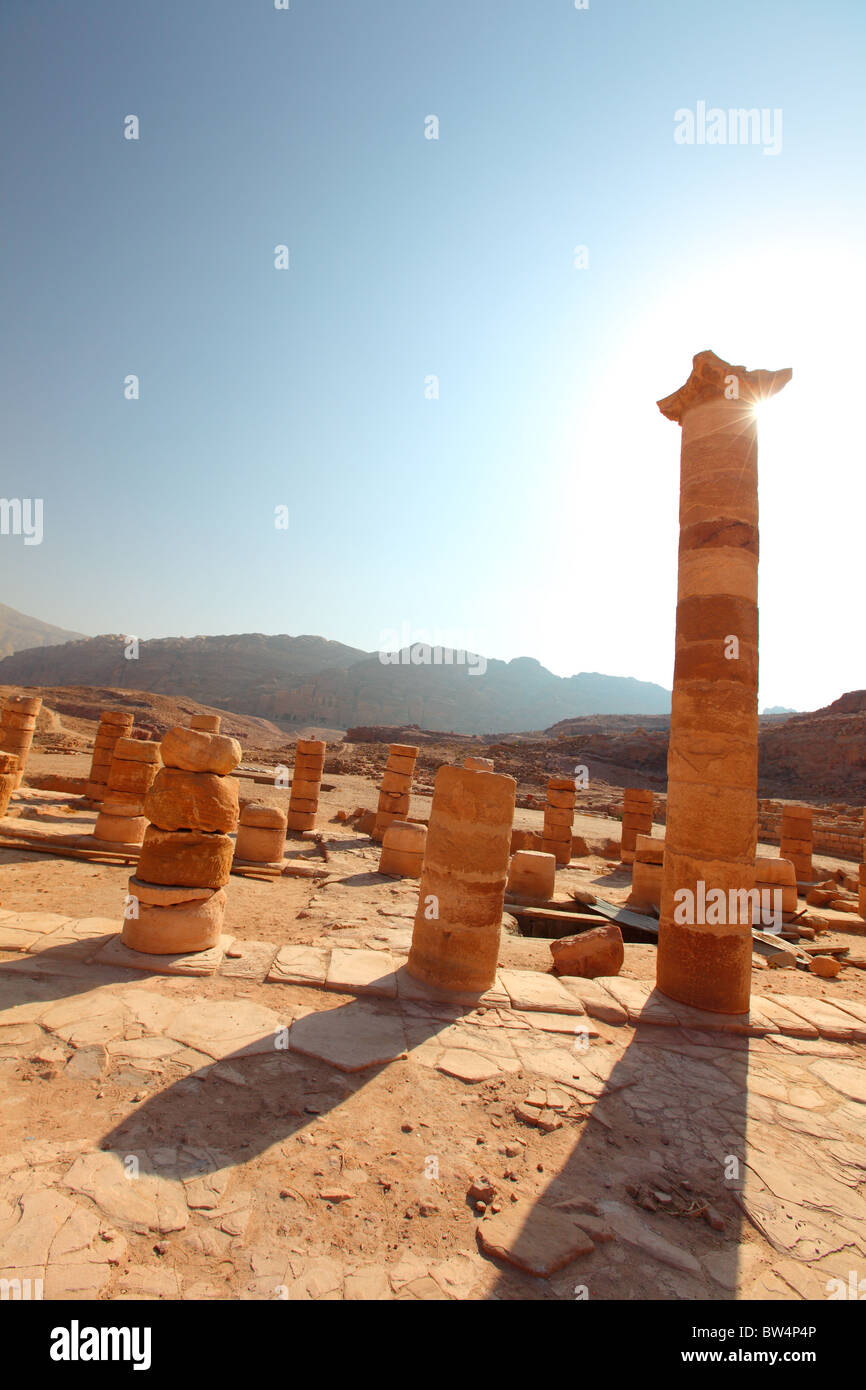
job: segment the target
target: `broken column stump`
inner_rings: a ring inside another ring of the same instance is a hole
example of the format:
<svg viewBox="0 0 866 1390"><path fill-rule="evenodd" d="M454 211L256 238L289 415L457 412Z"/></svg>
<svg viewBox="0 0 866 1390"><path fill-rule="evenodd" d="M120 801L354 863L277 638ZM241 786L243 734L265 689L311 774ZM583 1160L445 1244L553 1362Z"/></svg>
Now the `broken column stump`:
<svg viewBox="0 0 866 1390"><path fill-rule="evenodd" d="M37 718L42 705L41 696L9 696L5 702L0 720L0 751L14 755L18 759L15 788L19 787L25 773L27 760L36 728Z"/></svg>
<svg viewBox="0 0 866 1390"><path fill-rule="evenodd" d="M813 808L799 805L783 805L780 838L780 857L793 863L797 882L811 882L814 877L812 862Z"/></svg>
<svg viewBox="0 0 866 1390"><path fill-rule="evenodd" d="M404 819L409 813L411 786L415 764L419 750L417 746L397 744L391 744L379 796L377 814L371 838L382 844L386 828L394 821Z"/></svg>
<svg viewBox="0 0 866 1390"><path fill-rule="evenodd" d="M676 649L669 745L666 841L659 932L657 984L660 991L686 1004L723 1013L744 1013L749 1007L751 971L751 907L741 913L737 891L754 889L757 836L758 532L757 427L754 404L783 388L792 372L746 371L705 350L694 357L692 374L682 388L658 404L663 415L682 425ZM712 893L713 912L703 909Z"/></svg>
<svg viewBox="0 0 866 1390"><path fill-rule="evenodd" d="M244 804L240 812L239 823L235 847L235 860L247 863L272 864L281 864L284 858L287 823L287 814L278 808L263 802L250 801Z"/></svg>
<svg viewBox="0 0 866 1390"><path fill-rule="evenodd" d="M652 831L653 811L653 794L651 790L632 788L626 788L624 794L622 822L620 860L624 863L634 863L637 835L650 836Z"/></svg>
<svg viewBox="0 0 866 1390"><path fill-rule="evenodd" d="M204 951L216 944L221 934L226 898L224 887L231 873L234 846L230 835L238 820L238 780L229 775L241 762L242 748L234 738L178 727L168 730L161 743L163 765L145 798L144 808L148 821L136 873L129 881L129 895L121 939L128 948L150 954L172 954Z"/></svg>
<svg viewBox="0 0 866 1390"><path fill-rule="evenodd" d="M118 710L105 710L101 714L93 749L90 773L85 789L85 795L88 799L101 803L104 799L115 746L119 739L128 737L132 729L134 720L133 715Z"/></svg>
<svg viewBox="0 0 866 1390"><path fill-rule="evenodd" d="M426 849L427 827L418 823L394 820L385 829L381 854L377 871L382 874L415 878L420 878Z"/></svg>
<svg viewBox="0 0 866 1390"><path fill-rule="evenodd" d="M298 738L293 772L286 829L297 832L312 831L315 827L326 748L325 741Z"/></svg>
<svg viewBox="0 0 866 1390"><path fill-rule="evenodd" d="M554 855L557 865L566 866L571 860L573 822L576 793L574 779L559 777L548 778L542 837L542 852Z"/></svg>
<svg viewBox="0 0 866 1390"><path fill-rule="evenodd" d="M428 985L454 991L480 993L491 987L495 979L517 782L511 776L445 765L436 774L419 897L407 967L410 974Z"/></svg>
<svg viewBox="0 0 866 1390"><path fill-rule="evenodd" d="M159 744L135 738L119 738L115 744L104 797L93 831L94 838L108 843L129 846L141 845L148 820L144 812L144 800L159 771L161 760Z"/></svg>

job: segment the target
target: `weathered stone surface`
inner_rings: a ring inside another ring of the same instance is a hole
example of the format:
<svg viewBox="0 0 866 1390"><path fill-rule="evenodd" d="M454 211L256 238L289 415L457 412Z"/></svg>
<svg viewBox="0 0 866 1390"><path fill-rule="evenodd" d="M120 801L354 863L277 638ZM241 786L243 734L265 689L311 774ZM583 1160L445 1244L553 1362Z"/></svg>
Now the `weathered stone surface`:
<svg viewBox="0 0 866 1390"><path fill-rule="evenodd" d="M145 882L164 885L206 887L216 889L224 886L229 880L234 850L233 840L227 834L214 834L197 831L164 831L151 824L146 831L139 858L136 876Z"/></svg>
<svg viewBox="0 0 866 1390"><path fill-rule="evenodd" d="M586 932L553 940L550 944L554 967L557 974L590 978L617 975L624 961L624 950L621 931L616 923L610 922Z"/></svg>
<svg viewBox="0 0 866 1390"><path fill-rule="evenodd" d="M144 811L152 824L165 831L196 830L212 833L229 833L237 826L239 812L238 783L236 778L211 774L195 773L171 767L164 767L158 773L144 800Z"/></svg>
<svg viewBox="0 0 866 1390"><path fill-rule="evenodd" d="M508 994L513 1008L517 1010L552 1012L567 1014L579 1014L584 1011L580 1000L564 988L563 984L553 975L530 971L500 970L498 978Z"/></svg>
<svg viewBox="0 0 866 1390"><path fill-rule="evenodd" d="M395 963L389 952L360 949L347 949L336 947L332 950L325 986L331 990L356 994L369 994L396 999L397 987L394 971Z"/></svg>
<svg viewBox="0 0 866 1390"><path fill-rule="evenodd" d="M135 1155L140 1165L137 1177L128 1176L135 1169L124 1165L123 1154L105 1151L80 1155L64 1178L64 1186L91 1199L107 1219L124 1228L143 1234L151 1232L167 1233L184 1229L189 1221L187 1205L181 1184L152 1174L147 1170L148 1156Z"/></svg>
<svg viewBox="0 0 866 1390"><path fill-rule="evenodd" d="M834 1089L852 1100L866 1105L866 1073L861 1063L846 1063L822 1059L812 1063L810 1070Z"/></svg>
<svg viewBox="0 0 866 1390"><path fill-rule="evenodd" d="M565 1214L525 1202L519 1202L509 1208L480 1222L476 1228L479 1245L486 1254L505 1261L537 1277L546 1278L567 1265L579 1256L591 1253L595 1247L589 1236Z"/></svg>
<svg viewBox="0 0 866 1390"><path fill-rule="evenodd" d="M326 948L306 946L286 946L280 948L266 977L269 982L296 984L324 987L330 960L330 951Z"/></svg>
<svg viewBox="0 0 866 1390"><path fill-rule="evenodd" d="M278 1034L286 1025L286 1019L249 999L195 1001L187 1005L174 1017L166 1030L170 1036L216 1059L236 1055L266 1054L274 1052Z"/></svg>
<svg viewBox="0 0 866 1390"><path fill-rule="evenodd" d="M186 954L150 954L126 947L118 934L100 948L92 958L95 963L164 975L195 976L203 977L214 974L221 964L226 947L231 943L232 938L224 934L210 949Z"/></svg>
<svg viewBox="0 0 866 1390"><path fill-rule="evenodd" d="M162 760L167 767L198 773L230 774L242 761L242 750L239 742L233 738L175 726L164 735L161 744Z"/></svg>
<svg viewBox="0 0 866 1390"><path fill-rule="evenodd" d="M502 1073L502 1068L493 1057L471 1049L452 1047L443 1052L436 1065L438 1070L445 1074L470 1083L475 1083L487 1080Z"/></svg>
<svg viewBox="0 0 866 1390"><path fill-rule="evenodd" d="M344 1007L320 1013L312 1013L293 1022L289 1038L291 1050L329 1063L348 1073L393 1061L405 1055L407 1044L402 1022L398 1017L376 1010L374 1006L353 1003Z"/></svg>

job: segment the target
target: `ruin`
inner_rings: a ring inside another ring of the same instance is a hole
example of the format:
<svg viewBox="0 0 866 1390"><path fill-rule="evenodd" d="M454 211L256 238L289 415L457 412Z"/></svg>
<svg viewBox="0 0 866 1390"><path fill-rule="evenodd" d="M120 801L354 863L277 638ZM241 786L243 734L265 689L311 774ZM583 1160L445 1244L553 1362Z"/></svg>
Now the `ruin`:
<svg viewBox="0 0 866 1390"><path fill-rule="evenodd" d="M571 861L572 833L576 792L574 779L561 777L549 777L547 784L542 843L542 852L553 854L558 865L566 865Z"/></svg>
<svg viewBox="0 0 866 1390"><path fill-rule="evenodd" d="M624 793L620 858L623 863L634 863L636 841L639 835L650 836L652 831L653 813L653 796L652 791L634 788L626 788Z"/></svg>
<svg viewBox="0 0 866 1390"><path fill-rule="evenodd" d="M128 737L133 727L134 716L125 712L114 710L103 710L95 739L91 762L90 774L86 785L85 796L92 801L101 803L104 799L115 746L119 739Z"/></svg>
<svg viewBox="0 0 866 1390"><path fill-rule="evenodd" d="M375 823L372 834L374 839L381 843L387 828L394 820L403 819L408 816L412 781L415 765L419 750L417 746L393 743L390 747L381 786Z"/></svg>
<svg viewBox="0 0 866 1390"><path fill-rule="evenodd" d="M224 888L230 877L234 848L231 834L238 821L238 781L229 775L241 762L241 748L235 739L177 727L168 730L161 745L163 764L143 802L148 822L135 875L129 879L129 895L121 939L132 950L155 955L201 952L213 946L220 938L226 899Z"/></svg>
<svg viewBox="0 0 866 1390"><path fill-rule="evenodd" d="M27 759L32 743L38 715L42 705L42 697L22 696L10 696L4 703L0 724L0 751L13 755L18 758L15 787L20 786L26 769Z"/></svg>
<svg viewBox="0 0 866 1390"><path fill-rule="evenodd" d="M315 827L326 746L323 741L298 738L287 819L287 829L297 832L312 831Z"/></svg>
<svg viewBox="0 0 866 1390"><path fill-rule="evenodd" d="M426 825L406 821L394 820L385 828L378 868L378 873L403 877L420 878L426 848L427 830Z"/></svg>
<svg viewBox="0 0 866 1390"><path fill-rule="evenodd" d="M810 807L792 804L783 806L780 839L780 856L793 864L797 881L810 882L813 878L812 860L813 844L813 813Z"/></svg>
<svg viewBox="0 0 866 1390"><path fill-rule="evenodd" d="M115 743L104 796L93 830L94 838L108 843L132 846L141 845L147 824L144 808L145 797L158 773L161 761L159 745L145 740L121 737Z"/></svg>
<svg viewBox="0 0 866 1390"><path fill-rule="evenodd" d="M436 774L419 896L407 969L417 980L434 987L464 992L484 992L494 983L498 961L500 933L517 782L509 776L445 765Z"/></svg>
<svg viewBox="0 0 866 1390"><path fill-rule="evenodd" d="M234 856L235 862L266 864L282 864L286 838L287 814L279 808L261 801L250 801L241 806Z"/></svg>
<svg viewBox="0 0 866 1390"><path fill-rule="evenodd" d="M658 404L663 416L681 425L680 526L675 661L669 746L666 833L657 966L657 988L680 1002L725 1013L745 1013L749 1006L751 971L751 923L679 923L674 920L674 895L683 889L696 894L699 884L723 891L753 888L757 842L758 516L756 403L778 392L791 377L791 370L748 372L707 351L696 354L687 383Z"/></svg>

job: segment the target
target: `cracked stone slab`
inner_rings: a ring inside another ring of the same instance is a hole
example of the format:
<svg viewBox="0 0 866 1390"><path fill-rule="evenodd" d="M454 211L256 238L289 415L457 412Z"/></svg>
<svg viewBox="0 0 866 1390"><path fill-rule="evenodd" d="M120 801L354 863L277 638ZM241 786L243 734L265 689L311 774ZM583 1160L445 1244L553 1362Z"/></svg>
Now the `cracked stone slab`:
<svg viewBox="0 0 866 1390"><path fill-rule="evenodd" d="M49 934L67 926L75 919L63 914L36 912L17 912L4 919L1 924L4 930L19 930L32 934Z"/></svg>
<svg viewBox="0 0 866 1390"><path fill-rule="evenodd" d="M181 1008L167 1026L166 1031L170 1037L217 1060L236 1055L273 1054L278 1042L278 1036L288 1025L290 1020L259 1004L245 999L194 1001Z"/></svg>
<svg viewBox="0 0 866 1390"><path fill-rule="evenodd" d="M606 990L627 1012L631 1023L649 1023L664 1026L677 1026L678 1020L673 1008L673 1002L669 1001L651 986L639 981L627 979L621 976L597 977L596 983Z"/></svg>
<svg viewBox="0 0 866 1390"><path fill-rule="evenodd" d="M76 1047L103 1044L122 1036L126 1025L126 1010L121 1000L114 995L103 991L88 991L70 997L53 1005L42 1016L42 1026Z"/></svg>
<svg viewBox="0 0 866 1390"><path fill-rule="evenodd" d="M866 1074L862 1062L852 1064L821 1059L810 1064L810 1070L835 1090L852 1100L866 1105Z"/></svg>
<svg viewBox="0 0 866 1390"><path fill-rule="evenodd" d="M137 1165L123 1163L124 1155L107 1150L80 1155L62 1181L65 1187L90 1198L108 1220L121 1227L144 1235L153 1232L165 1234L183 1229L188 1225L189 1214L182 1184L146 1171L150 1161L147 1153L131 1151L129 1156L138 1159Z"/></svg>
<svg viewBox="0 0 866 1390"><path fill-rule="evenodd" d="M580 1001L587 1014L600 1022L604 1022L616 1026L622 1026L629 1022L628 1010L621 1005L600 985L593 979L586 979L578 977L560 977L560 984Z"/></svg>
<svg viewBox="0 0 866 1390"><path fill-rule="evenodd" d="M536 1277L547 1278L580 1256L591 1253L595 1249L594 1243L584 1230L563 1213L523 1201L478 1223L476 1230L479 1246L486 1254L502 1260Z"/></svg>
<svg viewBox="0 0 866 1390"><path fill-rule="evenodd" d="M501 976L497 975L493 986L482 994L439 989L417 980L403 964L396 971L398 998L408 1004L415 1003L423 1004L461 1006L466 1009L473 1009L481 1005L495 1007L501 1006L510 1007L509 997L501 981Z"/></svg>
<svg viewBox="0 0 866 1390"><path fill-rule="evenodd" d="M227 935L222 935L216 945L203 952L173 955L152 955L132 950L124 945L118 934L92 957L93 963L133 970L147 971L156 974L201 977L213 975L221 964L226 948L231 945L233 938Z"/></svg>
<svg viewBox="0 0 866 1390"><path fill-rule="evenodd" d="M440 1072L468 1083L476 1083L491 1079L502 1074L502 1068L492 1056L464 1048L451 1047L444 1050L435 1065Z"/></svg>
<svg viewBox="0 0 866 1390"><path fill-rule="evenodd" d="M394 959L388 951L378 951L360 948L350 949L333 947L325 983L326 989L338 992L375 995L388 998L397 998L397 984Z"/></svg>
<svg viewBox="0 0 866 1390"><path fill-rule="evenodd" d="M402 1021L399 1016L376 1010L375 1006L358 1001L338 1008L309 1014L293 1023L288 1037L291 1050L330 1064L344 1071L353 1072L384 1064L406 1056L407 1042Z"/></svg>
<svg viewBox="0 0 866 1390"><path fill-rule="evenodd" d="M603 1215L618 1236L628 1244L661 1263L684 1272L699 1275L702 1269L697 1259L688 1251L668 1240L659 1234L630 1208L619 1202L611 1200L599 1203Z"/></svg>
<svg viewBox="0 0 866 1390"><path fill-rule="evenodd" d="M842 1042L855 1042L866 1041L866 1023L860 1022L852 1016L828 1001L811 997L783 994L776 997L783 1006L804 1019L819 1030L821 1037Z"/></svg>
<svg viewBox="0 0 866 1390"><path fill-rule="evenodd" d="M268 982L324 987L329 965L330 949L311 946L291 946L283 946L278 952L266 976Z"/></svg>
<svg viewBox="0 0 866 1390"><path fill-rule="evenodd" d="M235 978L263 980L271 968L278 949L276 943L263 941L235 939L227 950L219 969L219 974L226 977Z"/></svg>
<svg viewBox="0 0 866 1390"><path fill-rule="evenodd" d="M785 1007L776 996L764 996L752 1000L753 1010L756 1005L760 1008L761 1014L775 1025L778 1032L788 1037L812 1040L819 1038L819 1031L817 1027Z"/></svg>
<svg viewBox="0 0 866 1390"><path fill-rule="evenodd" d="M499 977L510 999L512 1008L516 1011L529 1011L577 1015L585 1013L580 998L569 992L555 976L538 972L505 969L500 971Z"/></svg>

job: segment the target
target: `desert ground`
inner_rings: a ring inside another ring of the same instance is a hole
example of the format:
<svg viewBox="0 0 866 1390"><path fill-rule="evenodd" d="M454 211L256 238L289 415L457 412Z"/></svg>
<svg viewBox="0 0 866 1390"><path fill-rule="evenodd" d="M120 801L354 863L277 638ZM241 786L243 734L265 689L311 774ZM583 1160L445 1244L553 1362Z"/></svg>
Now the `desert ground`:
<svg viewBox="0 0 866 1390"><path fill-rule="evenodd" d="M866 941L866 922L847 912L808 909L820 947L847 951L833 980L753 957L753 1010L748 1028L652 994L656 945L627 939L623 968L613 979L556 978L547 938L523 936L506 910L496 986L479 1001L462 1002L413 983L404 970L418 898L418 881L377 874L380 847L347 818L375 807L384 748L355 757L360 772L325 772L315 835L289 835L281 877L232 877L220 948L179 960L138 956L118 944L130 865L64 857L11 844L17 834L80 846L92 835L96 809L76 794L22 786L0 828L0 1072L4 1097L0 1176L0 1277L42 1279L49 1299L824 1299L866 1258ZM580 811L573 825L590 852L556 873L556 903L583 889L618 907L628 896L631 873L611 852L621 828L615 817ZM87 777L87 722L60 752L45 738L29 756L28 779ZM287 792L272 786L277 753L259 748L240 768L242 796L286 806ZM519 789L515 828L540 830L542 810L524 804L529 783ZM424 773L408 815L428 818L431 787ZM820 857L826 873L852 865Z"/></svg>

